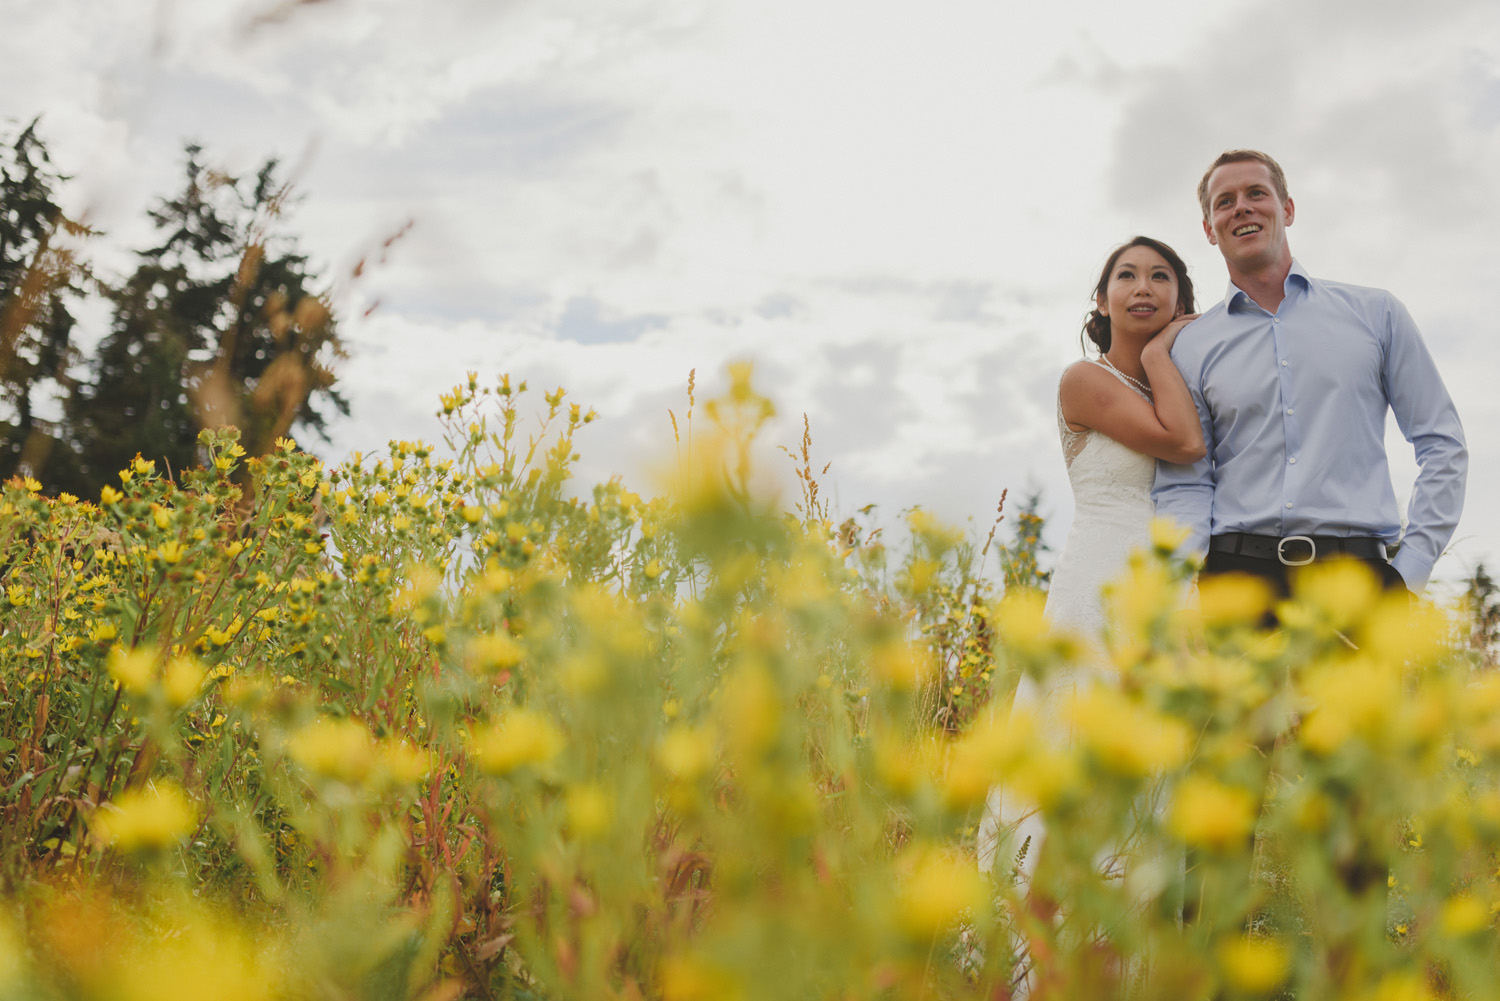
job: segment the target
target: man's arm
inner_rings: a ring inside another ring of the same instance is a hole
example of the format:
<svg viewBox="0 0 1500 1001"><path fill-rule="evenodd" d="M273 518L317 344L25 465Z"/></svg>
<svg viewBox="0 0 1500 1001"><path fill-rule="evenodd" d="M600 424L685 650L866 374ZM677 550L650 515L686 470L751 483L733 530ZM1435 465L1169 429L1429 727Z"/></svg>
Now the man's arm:
<svg viewBox="0 0 1500 1001"><path fill-rule="evenodd" d="M1467 450L1460 419L1431 356L1410 314L1398 300L1389 296L1385 320L1390 335L1382 374L1385 391L1398 425L1407 441L1413 444L1419 469L1407 511L1407 525L1399 550L1392 563L1412 591L1419 592L1427 585L1435 562L1454 533L1463 506L1467 467Z"/></svg>
<svg viewBox="0 0 1500 1001"><path fill-rule="evenodd" d="M1172 521L1189 531L1189 536L1178 549L1179 555L1203 557L1207 552L1210 533L1215 482L1213 460L1215 441L1201 387L1201 374L1195 363L1180 356L1175 347L1171 357L1183 376L1202 426L1206 455L1194 463L1187 465L1158 461L1152 496L1158 517Z"/></svg>

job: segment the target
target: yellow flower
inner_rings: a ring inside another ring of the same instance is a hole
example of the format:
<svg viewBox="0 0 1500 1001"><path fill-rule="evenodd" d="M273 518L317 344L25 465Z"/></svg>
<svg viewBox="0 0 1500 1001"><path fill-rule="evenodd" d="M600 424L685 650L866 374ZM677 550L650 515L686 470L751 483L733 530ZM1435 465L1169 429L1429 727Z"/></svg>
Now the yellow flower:
<svg viewBox="0 0 1500 1001"><path fill-rule="evenodd" d="M1361 995L1360 1001L1432 1001L1436 997L1428 988L1424 976L1417 972L1400 972L1386 975L1372 993Z"/></svg>
<svg viewBox="0 0 1500 1001"><path fill-rule="evenodd" d="M127 791L110 803L104 804L94 813L94 835L100 843L114 846L124 851L149 851L166 847L187 836L195 829L198 819L196 810L181 789L171 782L163 781L135 790Z"/></svg>
<svg viewBox="0 0 1500 1001"><path fill-rule="evenodd" d="M1122 694L1111 689L1097 687L1076 698L1069 708L1069 716L1081 744L1105 770L1127 777L1143 777L1159 771L1175 767L1185 760L1189 744L1189 733L1181 722L1132 703Z"/></svg>
<svg viewBox="0 0 1500 1001"><path fill-rule="evenodd" d="M1242 936L1221 943L1216 951L1220 969L1225 981L1237 991L1249 994L1267 994L1284 981L1289 969L1290 957L1285 947L1273 939Z"/></svg>
<svg viewBox="0 0 1500 1001"><path fill-rule="evenodd" d="M665 957L660 966L658 976L662 998L666 1001L742 1001L745 990L738 977L732 972L710 961L687 955Z"/></svg>
<svg viewBox="0 0 1500 1001"><path fill-rule="evenodd" d="M1473 894L1461 894L1446 901L1440 913L1439 926L1443 934L1452 938L1461 938L1475 933L1489 926L1491 919L1491 910Z"/></svg>
<svg viewBox="0 0 1500 1001"><path fill-rule="evenodd" d="M600 784L591 782L568 787L565 798L569 827L574 835L583 840L595 840L608 833L613 819L614 810L611 796Z"/></svg>
<svg viewBox="0 0 1500 1001"><path fill-rule="evenodd" d="M1168 821L1170 829L1187 844L1223 854L1248 850L1250 833L1256 818L1256 804L1254 798L1243 790L1225 786L1211 779L1195 775L1184 778L1178 786Z"/></svg>
<svg viewBox="0 0 1500 1001"><path fill-rule="evenodd" d="M467 649L469 668L478 673L493 673L512 669L522 661L525 653L524 648L513 638L504 631L475 635L469 642Z"/></svg>
<svg viewBox="0 0 1500 1001"><path fill-rule="evenodd" d="M381 742L378 748L378 759L380 770L393 782L403 785L411 785L427 777L430 767L428 755L421 749L404 740L389 739Z"/></svg>
<svg viewBox="0 0 1500 1001"><path fill-rule="evenodd" d="M157 548L156 554L163 562L174 565L182 561L184 553L184 545L179 541L173 540L163 544Z"/></svg>
<svg viewBox="0 0 1500 1001"><path fill-rule="evenodd" d="M1025 662L1034 665L1050 665L1075 659L1080 650L1078 640L1070 634L1055 630L1044 614L1046 596L1041 592L1031 588L1014 588L1008 590L992 612L997 634L1008 650Z"/></svg>
<svg viewBox="0 0 1500 1001"><path fill-rule="evenodd" d="M1107 606L1113 626L1113 645L1121 659L1132 662L1142 656L1148 647L1148 635L1152 627L1178 605L1177 586L1163 561L1138 550L1130 558L1126 571L1104 588Z"/></svg>
<svg viewBox="0 0 1500 1001"><path fill-rule="evenodd" d="M193 657L182 655L169 660L163 672L163 690L169 703L176 708L184 705L196 698L203 684L205 673L201 665Z"/></svg>
<svg viewBox="0 0 1500 1001"><path fill-rule="evenodd" d="M1262 578L1245 574L1217 574L1199 578L1199 610L1204 623L1210 627L1256 624L1270 608L1274 600L1274 595L1268 582Z"/></svg>
<svg viewBox="0 0 1500 1001"><path fill-rule="evenodd" d="M315 774L348 782L358 781L368 774L374 764L375 747L368 730L356 719L321 717L313 723L294 734L287 744L288 753L300 766Z"/></svg>
<svg viewBox="0 0 1500 1001"><path fill-rule="evenodd" d="M1351 559L1330 559L1300 568L1294 579L1294 593L1296 597L1321 612L1334 629L1343 630L1361 619L1374 604L1380 593L1380 587L1373 570L1362 562Z"/></svg>
<svg viewBox="0 0 1500 1001"><path fill-rule="evenodd" d="M101 489L100 496L101 504L106 506L114 504L122 500L124 496L122 492L110 486L106 485Z"/></svg>
<svg viewBox="0 0 1500 1001"><path fill-rule="evenodd" d="M1447 652L1450 624L1443 610L1427 601L1413 601L1406 595L1398 592L1382 593L1374 609L1361 624L1359 638L1361 648L1372 656L1389 663L1421 667L1431 663Z"/></svg>
<svg viewBox="0 0 1500 1001"><path fill-rule="evenodd" d="M110 652L106 665L108 673L127 691L138 694L149 689L155 677L156 651L147 645L128 650L116 645Z"/></svg>
<svg viewBox="0 0 1500 1001"><path fill-rule="evenodd" d="M492 774L505 775L523 767L544 764L556 757L564 747L564 738L560 730L548 717L531 710L517 707L489 728L473 733L473 755L480 768Z"/></svg>
<svg viewBox="0 0 1500 1001"><path fill-rule="evenodd" d="M732 747L742 754L754 754L765 750L775 743L780 732L783 700L767 670L756 663L747 663L735 669L727 679L717 698L718 708L723 717L726 736Z"/></svg>
<svg viewBox="0 0 1500 1001"><path fill-rule="evenodd" d="M138 453L131 465L132 471L136 474L144 476L154 472L154 460L145 460Z"/></svg>
<svg viewBox="0 0 1500 1001"><path fill-rule="evenodd" d="M682 781L691 782L706 773L714 763L714 744L711 736L703 730L679 724L668 729L663 735L657 747L655 757L658 764L671 776Z"/></svg>
<svg viewBox="0 0 1500 1001"><path fill-rule="evenodd" d="M988 901L987 881L970 859L929 846L919 846L910 850L898 865L907 873L897 893L897 921L902 930L918 941L928 941L959 923L967 915L980 910Z"/></svg>
<svg viewBox="0 0 1500 1001"><path fill-rule="evenodd" d="M1185 542L1191 533L1189 529L1168 518L1156 517L1150 521L1150 535L1152 548L1165 555L1171 555Z"/></svg>
<svg viewBox="0 0 1500 1001"><path fill-rule="evenodd" d="M873 651L870 664L872 675L896 691L909 691L926 682L936 673L937 665L929 650L918 644L898 641L882 644Z"/></svg>
<svg viewBox="0 0 1500 1001"><path fill-rule="evenodd" d="M1397 666L1377 663L1364 656L1357 656L1319 670L1308 677L1305 689L1315 707L1304 722L1300 736L1303 745L1320 754L1330 754L1356 733L1375 745L1397 749L1407 734L1392 726L1392 721L1409 703L1403 698Z"/></svg>

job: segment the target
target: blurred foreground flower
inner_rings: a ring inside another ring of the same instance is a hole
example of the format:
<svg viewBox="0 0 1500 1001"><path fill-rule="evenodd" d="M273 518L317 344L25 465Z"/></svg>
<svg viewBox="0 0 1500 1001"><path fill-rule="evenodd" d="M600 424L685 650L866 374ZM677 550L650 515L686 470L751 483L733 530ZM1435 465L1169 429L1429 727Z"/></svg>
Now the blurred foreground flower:
<svg viewBox="0 0 1500 1001"><path fill-rule="evenodd" d="M124 793L113 801L100 806L94 815L95 836L100 843L128 852L147 852L163 849L188 836L197 827L198 813L179 786L168 781L158 781L142 788Z"/></svg>

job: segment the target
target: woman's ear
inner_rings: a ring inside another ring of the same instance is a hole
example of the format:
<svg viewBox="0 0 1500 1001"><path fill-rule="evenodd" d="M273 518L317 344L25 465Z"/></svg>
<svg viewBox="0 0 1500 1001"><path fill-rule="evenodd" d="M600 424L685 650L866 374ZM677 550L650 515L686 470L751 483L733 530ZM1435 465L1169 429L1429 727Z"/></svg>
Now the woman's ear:
<svg viewBox="0 0 1500 1001"><path fill-rule="evenodd" d="M1099 313L1104 316L1108 317L1108 300L1104 293L1096 293L1096 306Z"/></svg>

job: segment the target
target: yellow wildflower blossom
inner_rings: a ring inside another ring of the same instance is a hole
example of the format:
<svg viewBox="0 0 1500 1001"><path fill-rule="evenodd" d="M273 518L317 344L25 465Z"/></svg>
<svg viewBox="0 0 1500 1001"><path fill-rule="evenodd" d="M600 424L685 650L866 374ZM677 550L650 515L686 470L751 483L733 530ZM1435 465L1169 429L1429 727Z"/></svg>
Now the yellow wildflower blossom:
<svg viewBox="0 0 1500 1001"><path fill-rule="evenodd" d="M517 707L497 723L474 733L472 743L474 758L482 769L492 774L505 775L523 767L544 764L556 757L564 748L564 739L560 730L548 717L532 710Z"/></svg>
<svg viewBox="0 0 1500 1001"><path fill-rule="evenodd" d="M126 851L149 851L164 848L189 835L197 825L197 811L182 790L171 782L161 781L136 790L127 791L109 803L101 805L94 815L93 827L96 839L101 843Z"/></svg>

